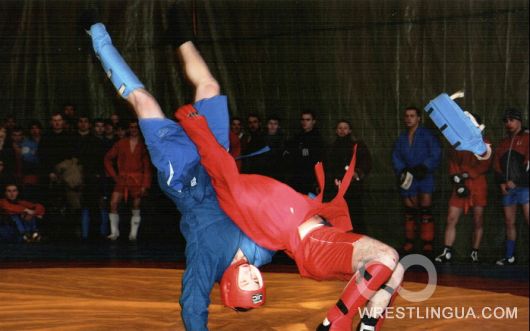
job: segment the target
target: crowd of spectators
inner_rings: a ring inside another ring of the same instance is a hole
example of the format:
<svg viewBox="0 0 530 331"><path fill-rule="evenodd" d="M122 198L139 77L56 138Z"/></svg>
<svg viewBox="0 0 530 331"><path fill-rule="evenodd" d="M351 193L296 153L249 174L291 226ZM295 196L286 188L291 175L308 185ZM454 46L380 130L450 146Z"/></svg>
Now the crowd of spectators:
<svg viewBox="0 0 530 331"><path fill-rule="evenodd" d="M51 114L48 131L37 121L30 121L25 129L19 126L14 116L6 116L0 126L0 180L3 196L0 202L1 223L0 240L40 241L39 223L46 221L45 210L65 213L77 228L76 235L79 239L100 238L116 240L119 236L120 207L125 201L129 207L130 224L129 241L137 240L141 219L141 200L148 194L152 179L152 171L149 158L136 120L124 122L116 113L105 119L90 119L87 115L77 114L74 104L65 104L62 111ZM316 194L318 186L313 169L316 162L323 162L326 171L324 199L335 195L356 146L357 158L354 178L345 196L355 231L365 233L364 206L365 180L369 177L373 161L368 147L361 138L355 135L349 120L342 119L336 123L334 140L328 146L319 129L316 113L304 110L300 115L300 129L289 138L283 128L279 116L269 116L263 126L261 118L252 112L246 119L246 126L240 117L232 117L230 125L230 153L235 158L241 172L266 175L286 183L301 193ZM485 175L493 161L498 184L504 196L517 191L515 198L503 202L507 231L506 255L499 263L508 264L514 262L515 216L517 205L522 205L525 219L528 224L528 131L522 127L522 113L510 108L504 116L507 136L500 144L502 150L487 160L480 161L465 152L450 151L449 171L454 188L449 204L444 251L435 261L448 262L451 258L451 250L456 234L455 226L459 217L469 209L473 211L475 227L472 246L471 261L477 262L482 230L482 216L486 201L487 184ZM421 111L414 107L408 107L403 111L405 130L396 140L393 151L392 160L404 206L404 244L401 251L408 253L413 251L417 232L423 241L422 252L430 256L433 250L434 224L431 207L435 173L441 162L441 144L431 130L421 126Z"/></svg>

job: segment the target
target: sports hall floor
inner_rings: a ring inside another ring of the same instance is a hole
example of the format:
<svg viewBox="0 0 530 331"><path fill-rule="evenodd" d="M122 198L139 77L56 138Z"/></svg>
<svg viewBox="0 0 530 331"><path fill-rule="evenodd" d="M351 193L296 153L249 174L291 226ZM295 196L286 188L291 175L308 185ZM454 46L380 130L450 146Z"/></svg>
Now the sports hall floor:
<svg viewBox="0 0 530 331"><path fill-rule="evenodd" d="M83 243L74 241L52 244L45 242L31 244L0 244L0 330L183 330L178 302L183 266L182 247L176 242L144 243L130 244L125 241L111 243L106 241ZM398 296L394 314L387 319L384 330L529 330L528 264L500 267L489 264L474 265L466 264L437 266L438 281L433 296L426 302L410 302ZM321 321L327 310L336 300L344 285L341 281L321 282L300 278L295 267L288 258L280 254L264 270L268 286L267 303L264 308L245 313L234 312L221 305L217 285L212 292L209 323L210 330L313 330ZM404 288L411 291L419 291L426 286L427 275L422 268L412 267L406 272Z"/></svg>

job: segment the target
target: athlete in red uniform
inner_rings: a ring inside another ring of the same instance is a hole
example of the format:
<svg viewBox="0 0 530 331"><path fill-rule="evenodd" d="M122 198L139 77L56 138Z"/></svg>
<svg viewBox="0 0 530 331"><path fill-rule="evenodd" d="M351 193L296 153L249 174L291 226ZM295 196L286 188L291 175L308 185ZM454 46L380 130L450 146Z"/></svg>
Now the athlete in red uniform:
<svg viewBox="0 0 530 331"><path fill-rule="evenodd" d="M459 151L452 149L449 155L449 169L450 179L453 184L453 191L449 203L444 242L444 251L434 259L437 263L449 262L452 258L452 249L456 236L456 226L462 213L466 214L471 207L473 213L474 229L472 240L471 262L478 263L478 254L483 232L483 219L484 209L487 204L488 189L486 175L490 167L493 157L477 158L476 155L468 151ZM489 140L484 137L484 142L489 145ZM475 118L480 122L480 118L475 114Z"/></svg>
<svg viewBox="0 0 530 331"><path fill-rule="evenodd" d="M119 205L124 198L127 202L129 196L131 197L132 203L129 240L135 241L136 239L141 220L140 210L141 198L150 187L151 183L151 168L150 161L147 150L140 136L140 132L137 121L131 121L129 124L129 136L118 141L114 145L105 155L104 164L106 172L116 183L111 197L109 218L110 222L111 234L107 237L112 240L116 240L119 236ZM114 168L114 162L116 162L118 172Z"/></svg>
<svg viewBox="0 0 530 331"><path fill-rule="evenodd" d="M398 262L398 254L394 249L374 239L351 232L351 225L347 205L343 198L351 180L355 166L355 156L340 184L337 196L330 203L322 203L322 193L313 200L284 184L266 176L239 174L234 159L215 139L208 127L207 121L190 105L185 105L176 112L176 116L189 137L197 146L203 165L212 179L221 207L240 228L251 238L263 247L273 250L285 250L295 261L301 275L318 280L337 279L349 281L336 305L331 308L319 329L328 330L352 330L352 319L359 307L368 301L368 308L374 308L372 312L382 312L389 304L402 280L404 270ZM383 319L375 313L370 316L362 316L361 331L368 325L380 329ZM318 163L315 167L318 181L322 192L324 177L322 165Z"/></svg>

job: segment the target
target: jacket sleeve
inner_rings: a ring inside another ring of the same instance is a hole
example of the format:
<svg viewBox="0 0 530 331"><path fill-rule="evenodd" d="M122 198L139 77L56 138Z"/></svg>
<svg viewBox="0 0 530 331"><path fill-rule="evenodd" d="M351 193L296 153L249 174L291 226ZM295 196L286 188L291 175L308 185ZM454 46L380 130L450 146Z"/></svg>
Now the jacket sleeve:
<svg viewBox="0 0 530 331"><path fill-rule="evenodd" d="M22 206L25 210L25 208L29 209L34 210L35 214L33 215L36 217L41 217L45 214L45 210L44 206L38 203L33 203L28 201L22 200L21 200L18 202L20 206ZM22 211L23 212L24 210L22 210Z"/></svg>
<svg viewBox="0 0 530 331"><path fill-rule="evenodd" d="M501 154L501 147L499 144L495 150L493 158L493 167L495 174L495 178L498 183L503 183L504 181L500 162Z"/></svg>
<svg viewBox="0 0 530 331"><path fill-rule="evenodd" d="M208 313L208 307L210 303L210 294L215 282L216 259L212 258L211 253L203 252L198 252L198 244L192 243L186 247L186 268L182 282L182 293L180 298L181 312L183 322L186 330L201 331L207 331Z"/></svg>
<svg viewBox="0 0 530 331"><path fill-rule="evenodd" d="M356 162L356 172L359 172L359 177L362 179L367 176L370 172L372 168L372 161L370 152L366 144L362 141L358 141L357 144L358 144L357 153L358 154Z"/></svg>
<svg viewBox="0 0 530 331"><path fill-rule="evenodd" d="M113 178L115 181L117 178L117 174L114 168L113 163L117 156L118 154L119 142L118 140L112 147L105 155L104 160L104 165L105 171L108 176Z"/></svg>
<svg viewBox="0 0 530 331"><path fill-rule="evenodd" d="M449 176L450 175L460 174L462 171L460 167L461 159L461 158L458 152L453 149L452 148L449 152L448 169Z"/></svg>
<svg viewBox="0 0 530 331"><path fill-rule="evenodd" d="M0 200L0 210L2 210L5 214L12 215L20 214L24 212L24 211L27 207L22 204L15 204L11 203L4 199Z"/></svg>
<svg viewBox="0 0 530 331"><path fill-rule="evenodd" d="M400 147L399 145L400 139L398 138L394 144L394 147L392 153L392 163L394 171L396 175L400 175L402 171L406 168L406 164L405 163L401 158L399 151Z"/></svg>
<svg viewBox="0 0 530 331"><path fill-rule="evenodd" d="M471 178L475 178L486 174L489 170L491 166L493 158L491 157L486 160L481 160L477 159L474 155L469 157L472 161L471 163L471 167L468 168L470 169L466 169L468 173ZM485 143L490 143L487 139L483 139ZM491 148L493 148L492 145Z"/></svg>
<svg viewBox="0 0 530 331"><path fill-rule="evenodd" d="M44 216L45 212L45 209L43 205L38 203L36 203L35 205L34 203L35 216L40 217Z"/></svg>

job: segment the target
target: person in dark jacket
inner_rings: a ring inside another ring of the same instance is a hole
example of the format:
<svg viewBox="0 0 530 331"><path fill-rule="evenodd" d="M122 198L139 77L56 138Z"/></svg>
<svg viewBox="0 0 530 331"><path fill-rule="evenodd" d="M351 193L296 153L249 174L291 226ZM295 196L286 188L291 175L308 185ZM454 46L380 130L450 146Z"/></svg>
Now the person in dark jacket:
<svg viewBox="0 0 530 331"><path fill-rule="evenodd" d="M366 233L366 227L364 223L364 210L362 197L364 193L364 182L371 170L372 166L371 154L366 145L362 140L358 139L352 135L352 130L351 123L346 120L341 120L337 122L335 130L336 136L335 140L328 150L324 166L326 170L326 182L324 199L327 200L327 197L331 197L336 195L338 190L338 181L342 178L353 155L354 146L357 145L357 158L354 176L349 188L346 192L344 197L348 205L353 229L358 233Z"/></svg>
<svg viewBox="0 0 530 331"><path fill-rule="evenodd" d="M290 186L299 192L306 194L310 192L315 193L317 186L316 178L314 174L314 165L318 162L323 161L324 151L324 143L319 130L316 126L317 121L315 115L312 111L303 111L300 118L301 126L301 131L297 134L288 142L286 152L286 157L289 163L289 177L288 182Z"/></svg>

